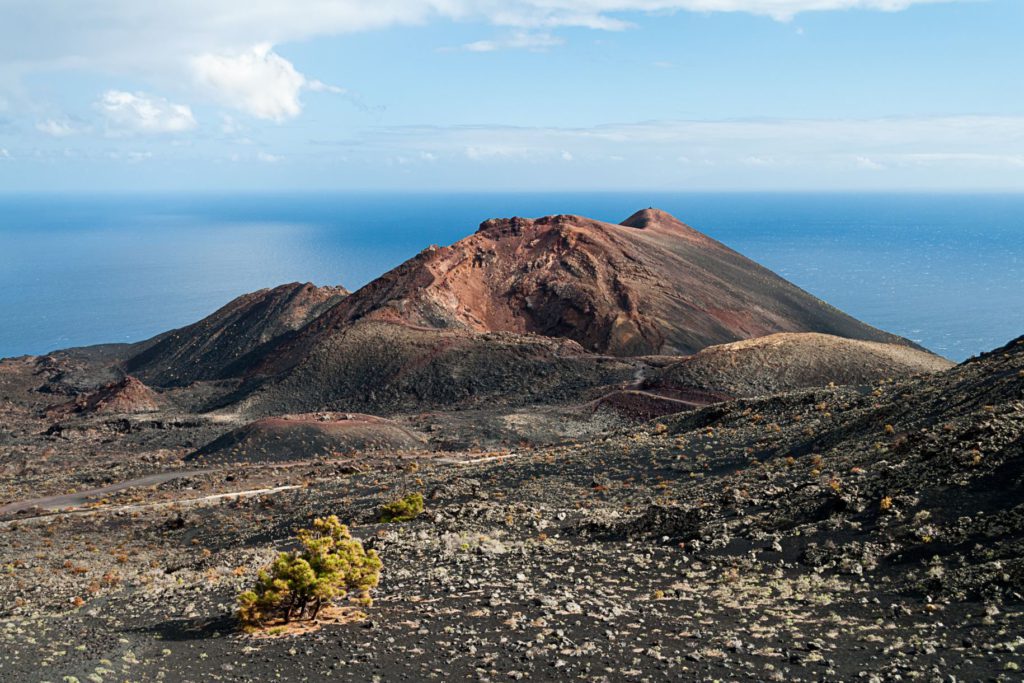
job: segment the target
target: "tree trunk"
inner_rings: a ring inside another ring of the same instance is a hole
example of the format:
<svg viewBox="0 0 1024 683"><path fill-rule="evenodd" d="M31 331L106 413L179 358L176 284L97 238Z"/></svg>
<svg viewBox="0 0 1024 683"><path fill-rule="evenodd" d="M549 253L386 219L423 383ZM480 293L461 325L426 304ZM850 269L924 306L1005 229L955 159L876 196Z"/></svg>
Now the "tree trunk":
<svg viewBox="0 0 1024 683"><path fill-rule="evenodd" d="M293 594L286 608L285 615L285 623L290 623L292 617L292 613L295 606L296 596Z"/></svg>

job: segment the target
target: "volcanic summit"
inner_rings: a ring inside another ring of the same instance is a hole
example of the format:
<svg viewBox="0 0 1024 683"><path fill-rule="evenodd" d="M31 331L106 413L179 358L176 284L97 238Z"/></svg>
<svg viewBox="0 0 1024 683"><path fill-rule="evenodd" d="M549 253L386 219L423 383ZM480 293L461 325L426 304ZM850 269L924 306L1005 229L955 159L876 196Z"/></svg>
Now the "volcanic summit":
<svg viewBox="0 0 1024 683"><path fill-rule="evenodd" d="M482 332L508 332L570 338L592 352L621 356L692 353L708 346L781 332L817 332L855 339L907 344L905 340L862 323L828 305L761 266L660 210L644 209L617 225L573 215L487 220L475 233L447 247L431 247L343 300L301 334L312 338L358 320L375 319L431 328L454 328Z"/></svg>

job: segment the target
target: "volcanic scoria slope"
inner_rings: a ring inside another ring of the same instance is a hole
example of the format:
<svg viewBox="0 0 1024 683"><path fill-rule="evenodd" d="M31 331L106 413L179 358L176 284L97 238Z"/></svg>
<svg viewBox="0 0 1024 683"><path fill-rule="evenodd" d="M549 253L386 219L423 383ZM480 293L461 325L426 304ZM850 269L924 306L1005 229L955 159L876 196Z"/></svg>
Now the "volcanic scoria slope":
<svg viewBox="0 0 1024 683"><path fill-rule="evenodd" d="M200 380L216 379L232 374L234 364L244 363L245 357L267 343L302 327L349 294L343 287L317 287L309 283L292 283L250 293L237 298L206 318L187 327L167 332L137 346L136 353L126 362L126 370L146 382L164 386L183 385Z"/></svg>
<svg viewBox="0 0 1024 683"><path fill-rule="evenodd" d="M483 332L529 333L572 339L589 351L620 356L692 353L707 346L780 332L819 332L852 338L895 343L909 342L861 323L803 291L750 260L661 211L646 208L617 225L572 215L488 220L474 234L448 247L431 247L339 303L300 335L306 341L360 319L391 321L432 328L452 328Z"/></svg>
<svg viewBox="0 0 1024 683"><path fill-rule="evenodd" d="M631 358L652 354L687 354L707 346L780 332L814 332L912 347L913 343L855 320L664 212L647 208L618 225L570 215L488 220L475 233L448 247L432 247L345 298L293 335L288 335L250 355L248 367L233 366L251 381L230 399L261 414L337 408L389 412L417 401L426 406L477 400L550 400L580 393L586 387L624 381L637 367L600 357ZM575 343L556 344L554 338Z"/></svg>

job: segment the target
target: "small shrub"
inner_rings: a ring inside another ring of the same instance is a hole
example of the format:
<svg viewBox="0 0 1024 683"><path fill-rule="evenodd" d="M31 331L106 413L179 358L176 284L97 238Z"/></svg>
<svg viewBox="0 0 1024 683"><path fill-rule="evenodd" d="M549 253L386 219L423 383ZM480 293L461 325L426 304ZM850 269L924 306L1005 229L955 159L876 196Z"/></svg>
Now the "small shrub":
<svg viewBox="0 0 1024 683"><path fill-rule="evenodd" d="M424 501L423 496L419 493L413 493L404 497L393 501L382 506L381 513L380 522L385 523L392 523L409 521L420 515L424 510Z"/></svg>
<svg viewBox="0 0 1024 683"><path fill-rule="evenodd" d="M244 629L250 631L263 627L270 621L290 622L295 619L315 621L325 605L345 597L350 597L367 606L371 604L370 590L378 585L382 563L374 550L365 550L361 542L352 538L346 526L340 523L336 516L314 520L312 528L299 531L297 536L303 548L298 551L280 553L273 563L259 572L255 588L238 595L239 617Z"/></svg>

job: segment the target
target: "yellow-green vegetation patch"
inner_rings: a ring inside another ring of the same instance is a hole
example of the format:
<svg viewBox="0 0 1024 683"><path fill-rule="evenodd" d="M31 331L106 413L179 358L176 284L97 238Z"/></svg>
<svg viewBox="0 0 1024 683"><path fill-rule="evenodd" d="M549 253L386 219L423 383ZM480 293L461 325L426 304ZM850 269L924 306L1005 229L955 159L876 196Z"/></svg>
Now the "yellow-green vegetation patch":
<svg viewBox="0 0 1024 683"><path fill-rule="evenodd" d="M299 530L297 537L303 549L292 552L282 552L270 566L260 571L255 588L238 595L240 623L247 632L261 631L284 633L293 621L317 622L324 608L346 596L365 606L373 604L370 591L378 585L382 564L375 550L365 550L361 542L352 538L347 527L334 516L323 519L316 519L310 529ZM332 620L340 619L332 611Z"/></svg>
<svg viewBox="0 0 1024 683"><path fill-rule="evenodd" d="M420 515L424 510L424 501L423 496L419 493L413 493L401 498L390 502L382 506L380 520L383 523L392 523L409 521Z"/></svg>

